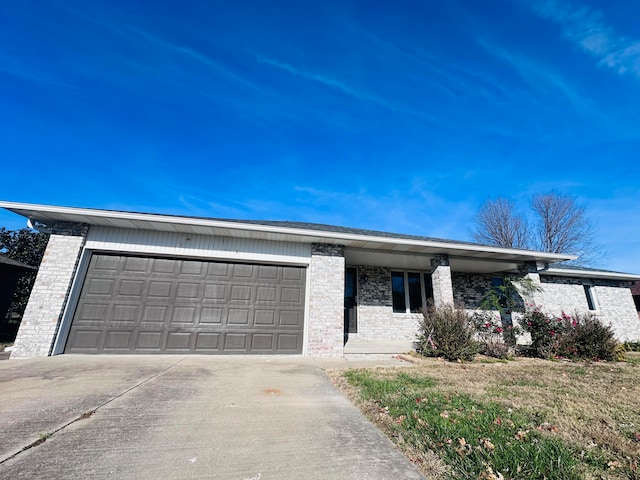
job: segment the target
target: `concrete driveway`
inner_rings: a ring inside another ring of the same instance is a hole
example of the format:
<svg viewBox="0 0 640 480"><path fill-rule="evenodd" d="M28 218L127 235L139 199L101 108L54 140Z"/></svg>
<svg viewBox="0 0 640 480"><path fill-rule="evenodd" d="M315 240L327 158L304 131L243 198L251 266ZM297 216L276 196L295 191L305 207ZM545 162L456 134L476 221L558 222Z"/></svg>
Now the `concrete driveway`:
<svg viewBox="0 0 640 480"><path fill-rule="evenodd" d="M67 356L0 362L0 478L106 478L167 479L206 478L231 480L312 479L423 479L418 471L330 382L322 369L326 366L348 366L344 360L320 361L298 357L294 358L175 356Z"/></svg>

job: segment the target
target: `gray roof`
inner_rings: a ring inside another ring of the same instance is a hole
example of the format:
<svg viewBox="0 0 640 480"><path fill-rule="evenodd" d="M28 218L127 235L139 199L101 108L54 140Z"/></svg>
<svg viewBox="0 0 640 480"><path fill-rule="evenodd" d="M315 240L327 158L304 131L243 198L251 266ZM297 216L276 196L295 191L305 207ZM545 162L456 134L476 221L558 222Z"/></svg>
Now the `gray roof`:
<svg viewBox="0 0 640 480"><path fill-rule="evenodd" d="M302 222L286 221L260 220L247 220L216 218L180 216L176 217L189 218L203 218L220 221L248 224L271 226L287 228L312 230L333 233L341 233L395 239L413 240L435 242L452 243L461 245L480 246L489 247L489 245L471 242L423 236L396 233L374 230L362 229L324 224Z"/></svg>
<svg viewBox="0 0 640 480"><path fill-rule="evenodd" d="M572 276L586 278L607 278L632 281L640 279L639 275L622 272L603 269L563 263L554 263L548 270L539 272L542 274L553 275Z"/></svg>

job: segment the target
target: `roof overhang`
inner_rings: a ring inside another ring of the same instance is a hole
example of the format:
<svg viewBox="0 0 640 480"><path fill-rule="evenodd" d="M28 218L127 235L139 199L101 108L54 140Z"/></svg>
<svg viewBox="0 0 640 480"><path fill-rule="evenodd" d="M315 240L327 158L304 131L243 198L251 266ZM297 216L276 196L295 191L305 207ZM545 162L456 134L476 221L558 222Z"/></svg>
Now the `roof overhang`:
<svg viewBox="0 0 640 480"><path fill-rule="evenodd" d="M640 275L618 272L591 270L564 268L557 268L551 267L539 273L542 275L553 275L569 277L596 279L624 280L629 281L636 281L640 280Z"/></svg>
<svg viewBox="0 0 640 480"><path fill-rule="evenodd" d="M388 255L400 255L404 257L432 257L438 254L446 254L452 258L452 266L456 271L455 262L461 265L484 265L479 271L511 271L515 265L525 262L552 263L576 259L575 256L488 246L442 240L393 238L370 234L349 233L270 225L206 218L82 208L41 205L10 202L0 202L0 207L22 216L45 224L55 222L73 222L117 228L175 232L206 235L237 237L261 240L300 242L305 243L326 243L343 245L354 252L373 252ZM487 270L488 263L495 265Z"/></svg>

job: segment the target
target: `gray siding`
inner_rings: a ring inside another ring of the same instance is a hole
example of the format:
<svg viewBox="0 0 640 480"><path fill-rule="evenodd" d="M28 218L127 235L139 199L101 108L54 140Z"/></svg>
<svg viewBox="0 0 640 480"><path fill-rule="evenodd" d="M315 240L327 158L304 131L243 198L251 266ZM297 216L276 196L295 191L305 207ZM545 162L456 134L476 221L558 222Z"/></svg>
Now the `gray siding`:
<svg viewBox="0 0 640 480"><path fill-rule="evenodd" d="M194 257L283 263L308 265L311 254L311 248L310 244L245 239L220 236L210 236L186 234L182 233L124 229L93 226L89 229L86 246L87 249L106 251L114 251L173 256L189 256Z"/></svg>

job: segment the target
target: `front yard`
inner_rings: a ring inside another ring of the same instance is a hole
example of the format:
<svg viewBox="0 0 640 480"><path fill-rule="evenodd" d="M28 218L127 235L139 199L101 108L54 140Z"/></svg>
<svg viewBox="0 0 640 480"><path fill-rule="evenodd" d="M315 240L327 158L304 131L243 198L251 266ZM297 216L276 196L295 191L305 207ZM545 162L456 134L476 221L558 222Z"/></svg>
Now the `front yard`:
<svg viewBox="0 0 640 480"><path fill-rule="evenodd" d="M578 363L521 358L506 362L481 357L469 363L453 363L416 357L414 366L402 369L367 369L330 372L334 381L365 414L395 442L429 479L452 478L518 479L640 479L640 353L627 353L627 362Z"/></svg>

